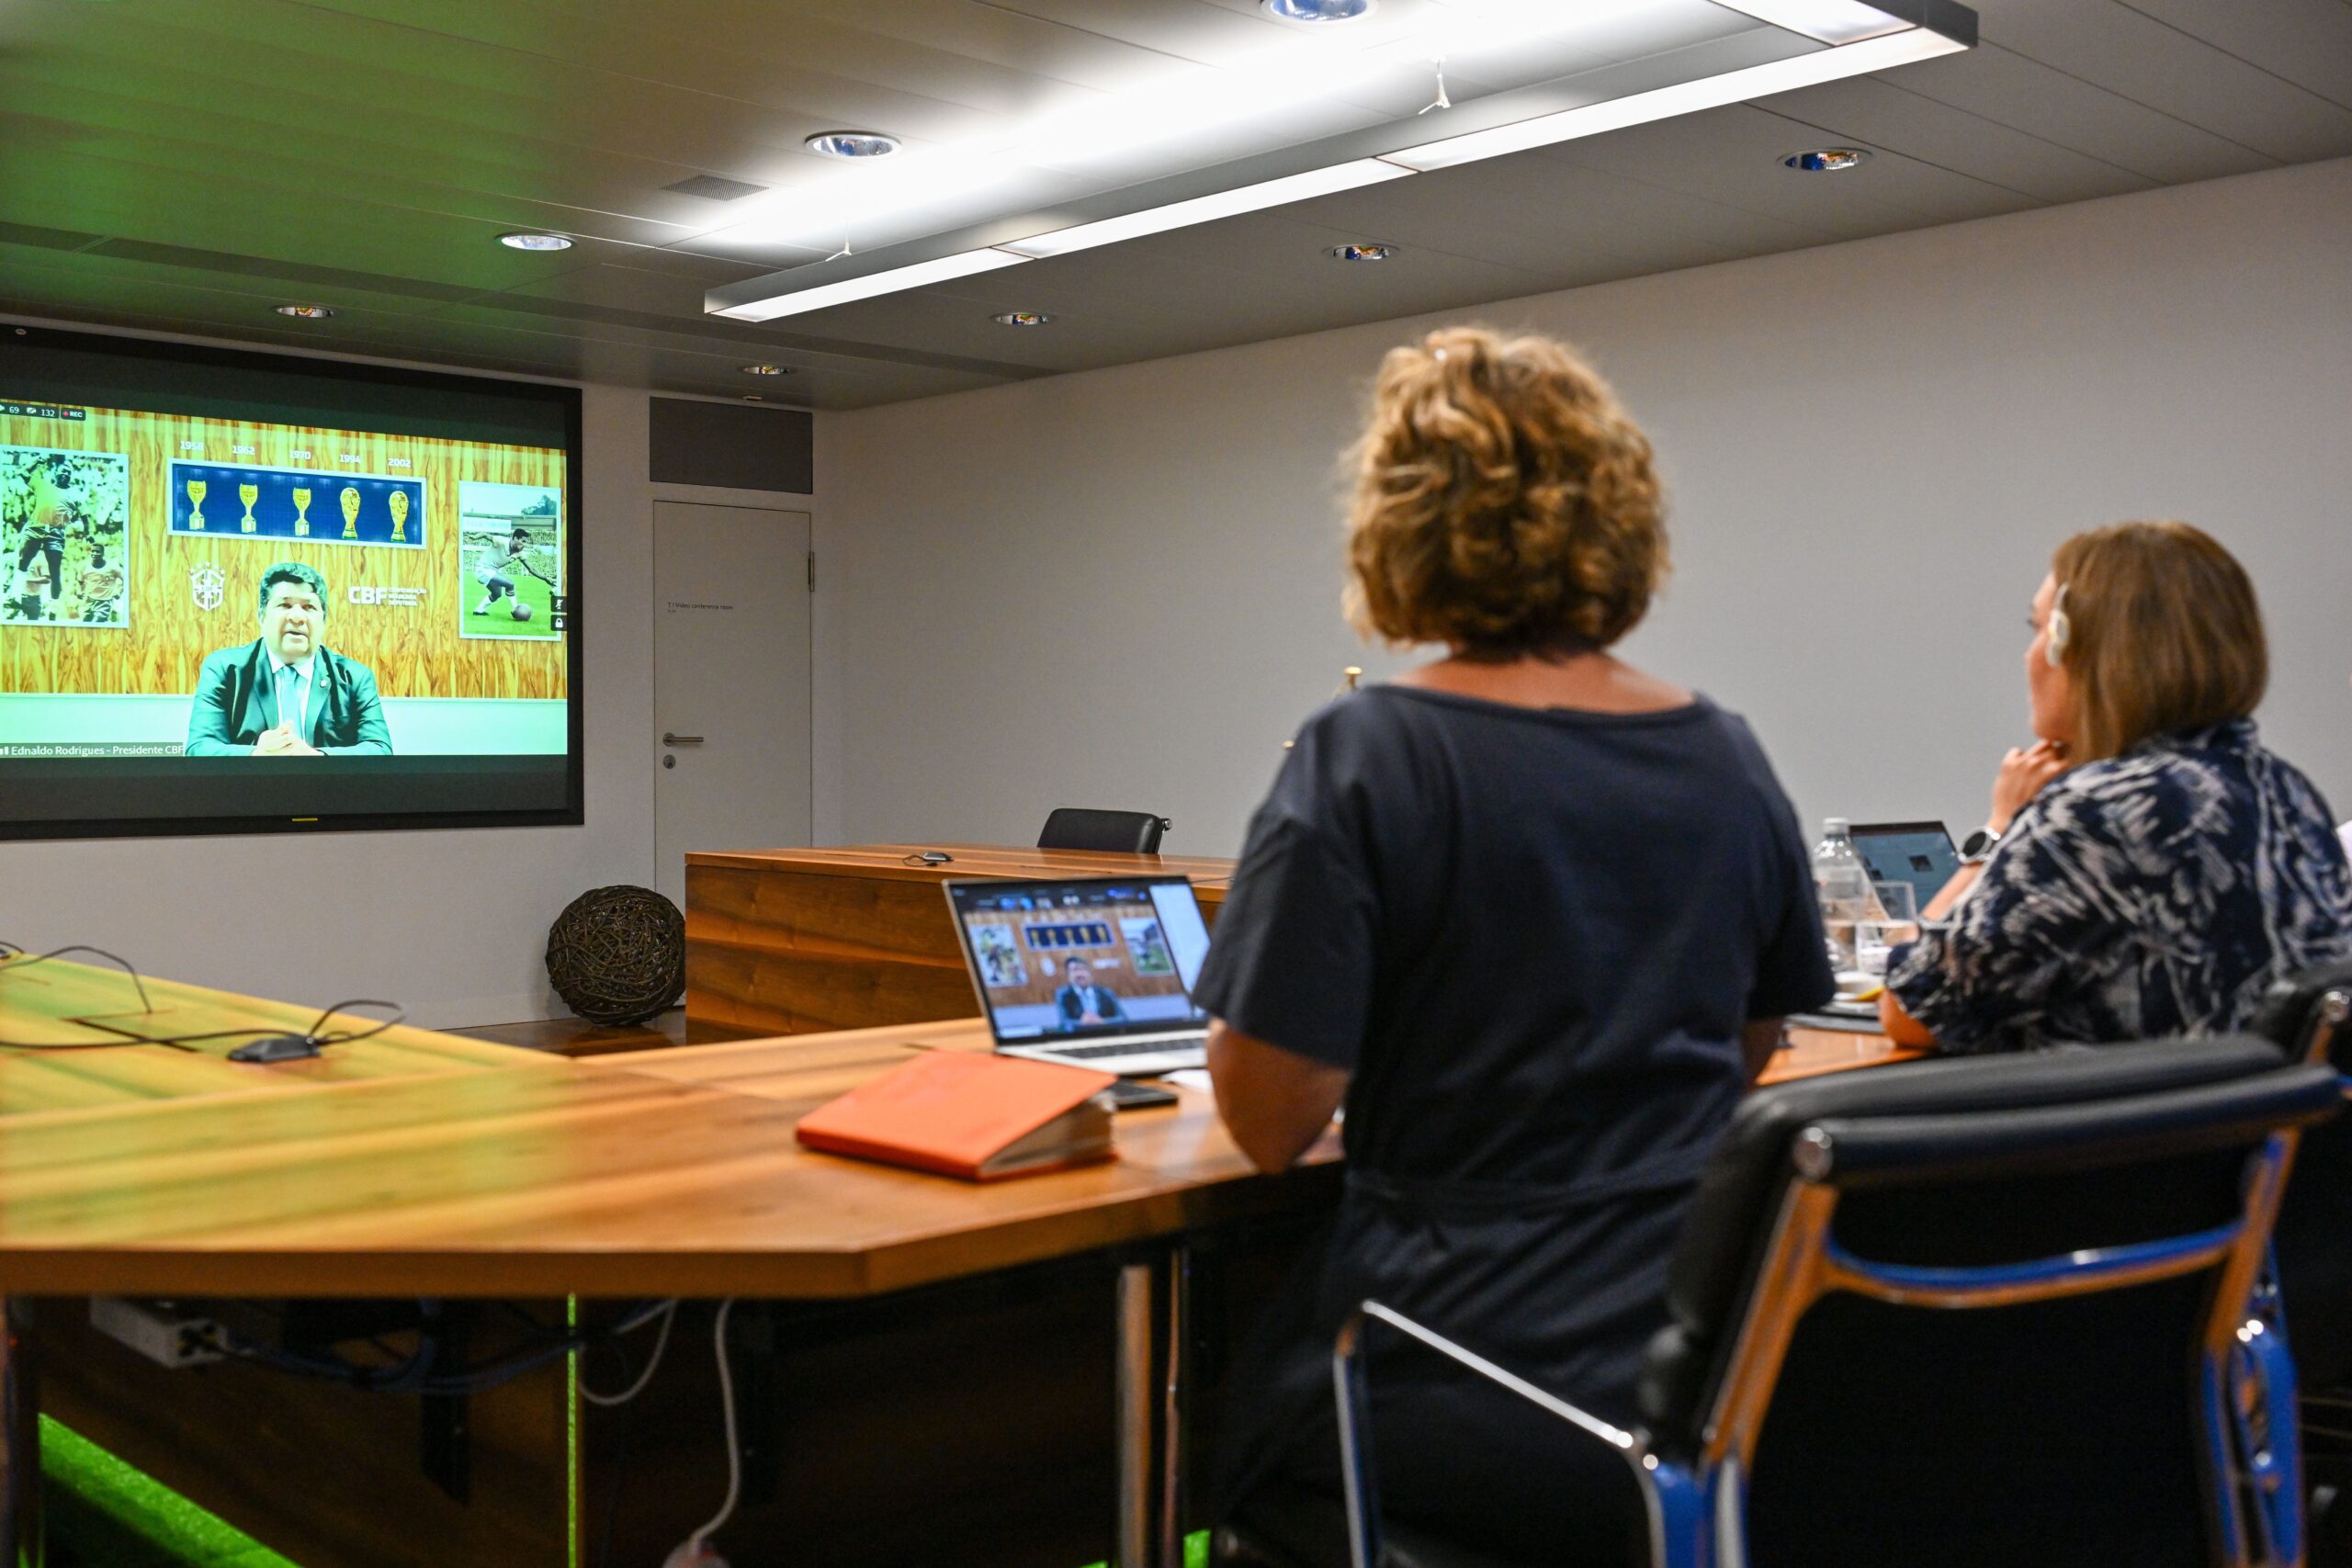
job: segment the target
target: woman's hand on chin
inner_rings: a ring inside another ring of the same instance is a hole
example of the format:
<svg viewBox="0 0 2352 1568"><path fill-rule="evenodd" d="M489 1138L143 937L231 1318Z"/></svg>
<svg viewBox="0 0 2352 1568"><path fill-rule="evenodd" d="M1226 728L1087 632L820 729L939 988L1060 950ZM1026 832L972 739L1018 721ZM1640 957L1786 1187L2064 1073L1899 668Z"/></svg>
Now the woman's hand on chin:
<svg viewBox="0 0 2352 1568"><path fill-rule="evenodd" d="M2030 748L2008 750L1999 769L1992 794L1991 813L1986 825L1996 835L2006 833L2013 818L2043 786L2072 765L2064 743L2041 739Z"/></svg>

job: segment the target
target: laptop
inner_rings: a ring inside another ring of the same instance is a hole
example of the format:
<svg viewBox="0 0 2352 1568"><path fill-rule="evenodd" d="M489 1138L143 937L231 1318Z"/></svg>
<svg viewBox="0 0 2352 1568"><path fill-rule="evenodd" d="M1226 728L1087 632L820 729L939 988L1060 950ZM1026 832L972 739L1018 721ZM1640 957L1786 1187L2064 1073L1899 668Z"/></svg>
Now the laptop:
<svg viewBox="0 0 2352 1568"><path fill-rule="evenodd" d="M1937 821L1851 825L1849 833L1872 883L1906 882L1916 890L1915 908L1923 909L1959 869L1959 855L1943 823ZM1880 1028L1877 1000L1863 1001L1838 998L1811 1013L1792 1015L1789 1021L1804 1027L1869 1032Z"/></svg>
<svg viewBox="0 0 2352 1568"><path fill-rule="evenodd" d="M1210 942L1190 880L1181 874L1021 881L962 879L943 884L973 983L1000 1053L1138 1077L1204 1066L1207 1016L1191 997Z"/></svg>
<svg viewBox="0 0 2352 1568"><path fill-rule="evenodd" d="M1849 830L1857 852L1873 882L1908 882L1916 891L1915 908L1923 910L1960 868L1960 856L1944 825L1939 821L1853 825Z"/></svg>

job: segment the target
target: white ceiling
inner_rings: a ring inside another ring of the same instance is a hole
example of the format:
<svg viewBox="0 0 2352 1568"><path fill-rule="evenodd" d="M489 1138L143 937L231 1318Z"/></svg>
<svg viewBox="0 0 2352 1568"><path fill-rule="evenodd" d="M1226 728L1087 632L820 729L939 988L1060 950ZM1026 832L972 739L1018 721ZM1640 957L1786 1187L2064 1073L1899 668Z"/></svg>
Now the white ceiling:
<svg viewBox="0 0 2352 1568"><path fill-rule="evenodd" d="M1036 141L1040 123L1170 94L1172 105L1213 103L1219 73L1308 43L1243 0L0 0L0 308L16 312L739 396L744 362L775 361L797 373L760 388L773 401L860 406L2352 153L2352 0L1979 0L1983 42L1966 54L754 327L704 315L703 291L824 255L850 179L884 171L819 161L799 147L812 131L859 125L906 136L910 151L1027 146L1019 167L978 161L955 199L858 220L861 248L1230 155L1410 111L1434 83L1411 57L1303 110L1183 118L1184 133L1087 164ZM1668 0L1646 20L1618 4L1589 8L1589 28L1447 63L1456 102L1671 42L1733 36L1758 24L1706 0ZM1807 177L1781 167L1785 153L1825 143L1862 145L1875 155L1852 174ZM514 227L560 229L580 243L551 257L503 251L493 236ZM704 173L771 187L731 203L662 189ZM1398 246L1394 261L1353 265L1325 260L1325 246L1365 239ZM1387 0L1376 17L1391 32L1428 24L1430 0ZM269 310L293 298L334 304L335 320L297 326ZM1054 314L1045 329L999 328L989 316L1015 308Z"/></svg>

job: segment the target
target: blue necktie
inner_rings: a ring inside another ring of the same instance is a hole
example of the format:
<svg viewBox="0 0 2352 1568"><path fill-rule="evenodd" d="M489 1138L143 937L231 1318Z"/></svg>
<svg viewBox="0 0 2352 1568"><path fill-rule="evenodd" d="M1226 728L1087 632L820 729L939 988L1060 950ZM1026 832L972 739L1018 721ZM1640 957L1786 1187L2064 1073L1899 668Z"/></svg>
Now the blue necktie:
<svg viewBox="0 0 2352 1568"><path fill-rule="evenodd" d="M281 724L291 723L294 735L301 737L303 729L303 716L299 709L300 672L290 665L280 669L280 691L278 696L279 719Z"/></svg>

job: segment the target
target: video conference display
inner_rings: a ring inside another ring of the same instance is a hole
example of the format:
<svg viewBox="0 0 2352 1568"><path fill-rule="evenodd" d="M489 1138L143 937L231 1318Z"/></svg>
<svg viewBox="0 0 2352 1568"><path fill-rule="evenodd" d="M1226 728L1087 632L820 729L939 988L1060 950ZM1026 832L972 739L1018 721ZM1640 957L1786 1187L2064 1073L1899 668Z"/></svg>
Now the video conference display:
<svg viewBox="0 0 2352 1568"><path fill-rule="evenodd" d="M1189 995L1208 946L1208 932L1192 889L1182 878L1123 884L958 884L951 891L998 1039L1001 1041L1101 1033L1148 1023L1175 1027L1206 1021Z"/></svg>
<svg viewBox="0 0 2352 1568"><path fill-rule="evenodd" d="M11 329L0 333L0 832L15 833L578 819L576 391Z"/></svg>

